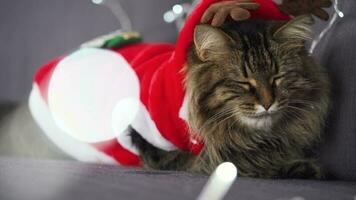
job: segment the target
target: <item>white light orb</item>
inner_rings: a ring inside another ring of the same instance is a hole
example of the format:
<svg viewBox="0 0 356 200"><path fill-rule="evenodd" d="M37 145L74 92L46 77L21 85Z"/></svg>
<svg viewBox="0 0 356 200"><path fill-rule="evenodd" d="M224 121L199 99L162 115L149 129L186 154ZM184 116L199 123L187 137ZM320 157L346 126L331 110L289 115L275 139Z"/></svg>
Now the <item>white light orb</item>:
<svg viewBox="0 0 356 200"><path fill-rule="evenodd" d="M339 14L339 17L343 18L345 16L343 12L340 11L338 14Z"/></svg>
<svg viewBox="0 0 356 200"><path fill-rule="evenodd" d="M172 9L174 13L179 15L180 14L183 12L183 6L178 4L177 4L175 5L174 5Z"/></svg>
<svg viewBox="0 0 356 200"><path fill-rule="evenodd" d="M66 57L58 64L53 73L49 83L48 96L48 103L52 116L58 127L68 134L77 139L84 142L93 143L105 141L113 139L126 130L134 119L139 109L139 81L137 76L133 69L121 55L115 52L108 50L92 48L85 48L77 51Z"/></svg>
<svg viewBox="0 0 356 200"><path fill-rule="evenodd" d="M229 162L225 162L225 163L220 164L214 172L210 177L207 183L203 189L201 193L197 199L200 200L220 200L224 199L225 196L235 181L238 173L237 169L233 163Z"/></svg>
<svg viewBox="0 0 356 200"><path fill-rule="evenodd" d="M101 4L105 1L103 0L92 0L92 3L100 5Z"/></svg>
<svg viewBox="0 0 356 200"><path fill-rule="evenodd" d="M234 164L233 164L230 162L226 162L221 164L220 164L216 170L216 174L219 179L225 182L230 182L236 179L237 175L237 169Z"/></svg>
<svg viewBox="0 0 356 200"><path fill-rule="evenodd" d="M174 22L174 21L176 18L175 14L173 12L169 11L170 12L166 12L163 17L165 22L170 23Z"/></svg>

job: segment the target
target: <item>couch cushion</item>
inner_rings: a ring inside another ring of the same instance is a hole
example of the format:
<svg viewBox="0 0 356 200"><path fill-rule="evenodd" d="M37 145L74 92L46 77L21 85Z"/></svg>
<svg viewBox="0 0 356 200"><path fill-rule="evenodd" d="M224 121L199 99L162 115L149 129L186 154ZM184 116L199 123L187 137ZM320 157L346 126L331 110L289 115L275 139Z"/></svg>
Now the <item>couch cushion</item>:
<svg viewBox="0 0 356 200"><path fill-rule="evenodd" d="M13 111L16 107L17 104L12 102L0 102L0 122L1 122L3 118Z"/></svg>
<svg viewBox="0 0 356 200"><path fill-rule="evenodd" d="M332 86L332 99L333 103L332 108L326 129L326 134L324 143L321 149L321 161L328 172L336 178L346 180L356 180L356 86L355 82L356 72L356 11L356 5L355 1L343 0L340 6L345 13L346 17L340 20L321 42L316 50L315 55L323 66L327 67L330 73Z"/></svg>
<svg viewBox="0 0 356 200"><path fill-rule="evenodd" d="M201 175L177 172L159 171L148 171L132 169L126 169L115 166L94 165L74 162L18 160L4 159L0 159L0 199L5 199L30 200L34 199L39 200L45 199L60 200L65 199L69 200L80 199L92 200L103 199L143 199L148 200L153 199L157 200L164 199L176 200L187 199L196 199L202 188L206 182L208 177ZM237 180L225 199L254 200L294 200L311 199L316 200L320 199L325 200L352 200L356 194L356 183L346 182L328 182L293 180L274 180L244 179L242 178Z"/></svg>

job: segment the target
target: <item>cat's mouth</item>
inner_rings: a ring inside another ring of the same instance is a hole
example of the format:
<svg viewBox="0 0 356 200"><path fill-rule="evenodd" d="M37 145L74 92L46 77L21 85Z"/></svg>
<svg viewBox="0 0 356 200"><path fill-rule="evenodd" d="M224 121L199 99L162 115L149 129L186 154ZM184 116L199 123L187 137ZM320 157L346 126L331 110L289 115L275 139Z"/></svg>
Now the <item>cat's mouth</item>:
<svg viewBox="0 0 356 200"><path fill-rule="evenodd" d="M257 118L255 119L260 119L268 117L271 117L277 114L277 111L264 111L266 112L257 113L250 116L247 117Z"/></svg>
<svg viewBox="0 0 356 200"><path fill-rule="evenodd" d="M262 112L241 116L239 117L241 122L246 125L252 128L258 128L256 129L266 128L270 128L273 124L273 123L276 119L277 114L278 116L278 111L264 111L266 112Z"/></svg>
<svg viewBox="0 0 356 200"><path fill-rule="evenodd" d="M245 114L244 113L244 117L249 118L257 119L261 119L273 117L278 114L278 110L272 110L274 111L269 111L257 112Z"/></svg>
<svg viewBox="0 0 356 200"><path fill-rule="evenodd" d="M259 114L257 117L256 115L240 116L239 118L241 122L249 127L254 128L260 129L263 128L268 128L272 126L272 122L273 122L272 118L270 114L267 114L263 115Z"/></svg>
<svg viewBox="0 0 356 200"><path fill-rule="evenodd" d="M277 114L279 110L280 110L277 102L275 102L268 108L266 108L261 105L255 105L255 109L256 109L254 112L250 112L246 117L257 119L262 119L270 117L272 117Z"/></svg>

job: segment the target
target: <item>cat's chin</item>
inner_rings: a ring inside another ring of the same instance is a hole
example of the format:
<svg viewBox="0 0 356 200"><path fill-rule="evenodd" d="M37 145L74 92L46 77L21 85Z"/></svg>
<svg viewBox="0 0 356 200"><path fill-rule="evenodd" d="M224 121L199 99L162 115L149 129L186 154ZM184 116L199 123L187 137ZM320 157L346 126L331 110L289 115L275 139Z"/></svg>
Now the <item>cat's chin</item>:
<svg viewBox="0 0 356 200"><path fill-rule="evenodd" d="M239 121L244 125L250 128L257 129L268 129L272 127L273 123L274 120L272 115L262 115L260 116L239 116Z"/></svg>

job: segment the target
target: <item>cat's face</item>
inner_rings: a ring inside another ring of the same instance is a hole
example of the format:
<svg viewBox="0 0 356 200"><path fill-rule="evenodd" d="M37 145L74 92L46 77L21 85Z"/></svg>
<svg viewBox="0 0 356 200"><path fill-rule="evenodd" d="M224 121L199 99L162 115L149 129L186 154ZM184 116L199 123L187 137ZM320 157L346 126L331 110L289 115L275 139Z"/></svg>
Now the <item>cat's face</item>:
<svg viewBox="0 0 356 200"><path fill-rule="evenodd" d="M298 118L298 113L304 111L306 106L313 106L313 102L318 100L315 91L320 87L318 82L312 74L313 69L309 69L302 60L308 58L303 49L305 40L310 36L310 18L306 17L296 19L278 28L274 25L262 27L260 31L251 30L243 24L223 27L219 30L203 24L195 30L195 44L197 56L205 64L210 63L209 69L202 73L201 84L206 86L206 93L199 99L209 113L208 119L215 115L224 115L235 118L244 125L256 128L268 128L286 115L294 115Z"/></svg>

